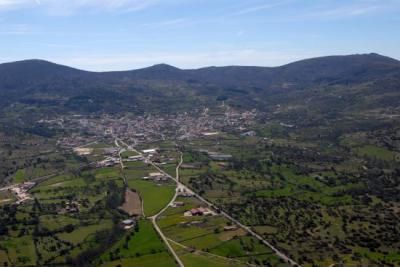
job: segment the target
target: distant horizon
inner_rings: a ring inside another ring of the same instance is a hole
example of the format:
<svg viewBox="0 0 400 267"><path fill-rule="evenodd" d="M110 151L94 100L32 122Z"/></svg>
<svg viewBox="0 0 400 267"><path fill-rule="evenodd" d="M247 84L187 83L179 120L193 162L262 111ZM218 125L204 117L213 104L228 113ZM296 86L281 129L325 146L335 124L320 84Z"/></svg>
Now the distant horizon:
<svg viewBox="0 0 400 267"><path fill-rule="evenodd" d="M162 62L135 68L120 69L114 70L92 70L78 67L50 60L37 58L30 58L4 62L0 62L0 65L27 61L42 61L62 66L68 67L79 70L83 71L99 73L104 72L110 72L131 71L149 68L160 65L165 65L176 68L182 70L195 70L204 68L219 67L249 67L272 68L276 68L284 66L289 64L294 63L305 60L316 59L314 58L335 57L342 57L360 55L370 55L375 54L381 56L390 58L396 60L400 62L400 59L374 52L368 53L358 53L354 54L334 55L326 55L308 58L304 58L279 65L272 66L264 65L209 65L201 66L193 68L186 68L170 64L166 62Z"/></svg>
<svg viewBox="0 0 400 267"><path fill-rule="evenodd" d="M141 68L164 62L183 69L199 68L205 66L278 66L304 59L329 55L340 55L375 52L400 60L400 36L398 32L400 24L400 0L332 0L316 1L294 0L249 0L245 1L233 0L93 0L0 0L0 62L9 62L27 58L38 58L91 71L109 71Z"/></svg>

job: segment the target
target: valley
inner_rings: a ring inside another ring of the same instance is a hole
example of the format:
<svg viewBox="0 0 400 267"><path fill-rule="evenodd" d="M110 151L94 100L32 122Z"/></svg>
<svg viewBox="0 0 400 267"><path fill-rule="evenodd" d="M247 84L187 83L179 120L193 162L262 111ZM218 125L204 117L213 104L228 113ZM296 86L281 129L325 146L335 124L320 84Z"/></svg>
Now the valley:
<svg viewBox="0 0 400 267"><path fill-rule="evenodd" d="M240 68L181 70L163 65L127 73L89 73L68 69L62 82L53 78L52 71L64 73L65 68L42 62L14 63L28 66L39 63L36 75L20 81L8 98L2 100L0 123L0 264L10 266L280 266L399 266L400 168L400 130L398 76L400 63L375 55L351 56L352 69L345 62L342 73L329 67L314 74L320 60L340 64L345 58L314 59L307 62L298 62L307 75L299 77L292 72L293 64L275 69L250 69L239 75L246 78L236 80ZM0 68L0 85L9 89L12 69L7 71L8 79L1 79L3 64ZM385 70L384 78L374 72L381 67ZM44 74L46 79L37 79Z"/></svg>

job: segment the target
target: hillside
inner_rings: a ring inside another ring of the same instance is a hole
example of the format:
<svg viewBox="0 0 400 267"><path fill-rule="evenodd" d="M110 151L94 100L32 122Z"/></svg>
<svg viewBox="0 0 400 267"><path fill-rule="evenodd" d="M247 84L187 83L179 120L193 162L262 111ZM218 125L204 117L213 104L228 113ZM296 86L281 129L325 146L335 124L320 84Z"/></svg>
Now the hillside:
<svg viewBox="0 0 400 267"><path fill-rule="evenodd" d="M333 56L303 60L279 67L246 67L240 66L212 67L190 70L183 70L165 64L161 64L139 70L100 73L84 71L39 60L31 60L0 64L0 103L2 107L18 102L29 104L46 104L65 111L77 108L83 111L119 111L132 109L138 111L163 109L164 104L176 104L176 110L193 104L202 105L220 100L227 100L237 105L262 107L266 105L292 101L294 95L296 101L305 97L310 97L310 91L316 96L332 94L332 90L326 91L328 87L336 90L345 88L348 97L377 94L379 98L389 95L397 95L400 82L400 62L390 58L375 54L363 54L365 55ZM169 105L169 110L175 110L175 106ZM381 105L383 101L378 101L376 105Z"/></svg>
<svg viewBox="0 0 400 267"><path fill-rule="evenodd" d="M180 261L186 266L332 266L336 263L361 266L398 266L400 262L399 246L400 174L400 61L369 53L365 55L335 56L309 59L274 68L234 66L186 70L163 64L137 70L101 73L84 71L39 60L22 61L0 65L0 247L0 262L5 266L149 266L173 266Z"/></svg>

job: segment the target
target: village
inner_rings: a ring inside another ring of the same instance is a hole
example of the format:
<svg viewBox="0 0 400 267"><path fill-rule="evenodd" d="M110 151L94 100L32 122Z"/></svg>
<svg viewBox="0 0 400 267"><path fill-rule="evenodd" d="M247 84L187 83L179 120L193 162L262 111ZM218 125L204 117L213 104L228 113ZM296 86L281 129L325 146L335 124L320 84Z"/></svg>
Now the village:
<svg viewBox="0 0 400 267"><path fill-rule="evenodd" d="M68 130L72 134L58 140L58 146L66 148L74 148L83 146L102 139L112 140L112 136L117 136L129 143L137 145L166 140L189 140L197 138L221 135L222 131L231 131L243 134L243 136L252 135L256 134L248 128L253 125L258 114L256 110L246 111L238 111L225 105L218 114L210 114L209 107L202 110L196 110L191 113L179 113L174 115L168 114L160 114L156 115L150 114L140 116L128 115L121 117L113 117L109 115L96 116L84 115L72 115L64 116L54 119L42 119L37 123L44 124L50 128Z"/></svg>

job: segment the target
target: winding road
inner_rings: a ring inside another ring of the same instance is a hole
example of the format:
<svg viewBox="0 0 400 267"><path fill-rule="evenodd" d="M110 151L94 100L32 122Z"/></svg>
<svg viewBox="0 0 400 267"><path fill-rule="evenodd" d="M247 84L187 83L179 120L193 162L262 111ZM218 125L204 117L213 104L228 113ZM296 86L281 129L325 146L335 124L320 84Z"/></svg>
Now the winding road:
<svg viewBox="0 0 400 267"><path fill-rule="evenodd" d="M175 201L178 195L178 185L175 191L175 193L173 197L169 203L158 213L150 218L154 226L154 227L163 240L174 257L176 261L180 267L184 267L184 265L177 254L168 241L167 237L165 236L159 227L157 223L157 218L169 208ZM176 174L175 181L179 181L179 169L183 161L183 156L181 153L181 158L179 163L176 168ZM152 162L151 165L155 166ZM158 168L157 168L157 169L161 170Z"/></svg>
<svg viewBox="0 0 400 267"><path fill-rule="evenodd" d="M148 217L151 221L155 229L159 235L166 245L170 252L173 256L176 262L179 266L180 267L184 267L184 265L177 254L168 241L167 237L165 236L159 227L157 223L157 218L164 212L168 209L170 205L172 205L175 201L178 195L178 187L177 187L174 195L170 202L161 210L156 214L150 217ZM130 150L140 155L142 155L143 154L132 147L128 145L120 139L116 137L115 138L115 143L119 149L121 147L118 142L119 142L125 146L127 150ZM179 169L183 161L183 157L181 153L181 160L179 164L177 165L176 170L176 178L173 178L173 180L179 180ZM121 167L123 170L123 165L122 161L121 152L123 150L120 150L119 153L121 163ZM153 162L149 162L151 165L156 166ZM124 181L126 185L126 180L124 176ZM142 206L143 214L144 214L144 210ZM173 177L169 176L167 176L171 178ZM143 205L143 199L142 201L142 205ZM160 170L158 167L156 168Z"/></svg>
<svg viewBox="0 0 400 267"><path fill-rule="evenodd" d="M151 217L151 219L156 229L174 256L180 266L180 267L184 266L177 255L168 242L168 240L159 228L156 222L157 217L165 211L175 200L177 196L178 189L183 189L197 198L204 203L213 208L219 210L219 213L229 220L248 232L251 235L256 238L265 245L269 247L277 256L287 263L293 266L302 266L296 262L286 255L260 235L255 232L249 227L241 223L236 219L219 208L214 204L205 199L182 183L180 182L179 177L179 169L183 161L183 155L181 151L181 159L176 169L176 177L172 177L171 175L167 173L150 160L146 162L150 164L160 172L169 178L175 181L177 185L177 189L175 194L173 198L169 204L155 216ZM141 155L141 153L118 138L121 143L126 146L128 150L131 150Z"/></svg>

